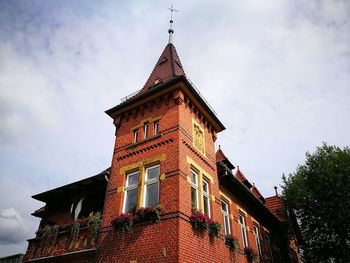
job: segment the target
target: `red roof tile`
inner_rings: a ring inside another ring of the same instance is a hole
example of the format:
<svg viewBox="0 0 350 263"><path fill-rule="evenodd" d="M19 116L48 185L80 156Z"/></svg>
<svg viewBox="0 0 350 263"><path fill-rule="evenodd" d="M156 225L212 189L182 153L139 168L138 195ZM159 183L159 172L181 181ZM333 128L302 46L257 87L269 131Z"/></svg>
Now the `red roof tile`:
<svg viewBox="0 0 350 263"><path fill-rule="evenodd" d="M251 183L248 180L244 175L239 168L239 166L237 166L236 178L246 185L248 188L252 187Z"/></svg>
<svg viewBox="0 0 350 263"><path fill-rule="evenodd" d="M165 48L162 53L155 66L152 72L144 86L138 95L142 94L146 92L156 84L168 82L176 77L183 75L185 76L185 73L181 64L179 57L175 48L173 44L169 43Z"/></svg>
<svg viewBox="0 0 350 263"><path fill-rule="evenodd" d="M278 196L273 196L271 197L267 197L266 199L265 206L281 221L286 221L285 212L285 207L283 203L281 198Z"/></svg>
<svg viewBox="0 0 350 263"><path fill-rule="evenodd" d="M253 186L251 190L254 196L263 201L265 201L264 197L263 197L253 182Z"/></svg>
<svg viewBox="0 0 350 263"><path fill-rule="evenodd" d="M226 156L221 149L221 147L219 144L219 148L216 152L216 162L220 162L221 161L225 163L230 169L234 169L235 168L234 166L229 160Z"/></svg>

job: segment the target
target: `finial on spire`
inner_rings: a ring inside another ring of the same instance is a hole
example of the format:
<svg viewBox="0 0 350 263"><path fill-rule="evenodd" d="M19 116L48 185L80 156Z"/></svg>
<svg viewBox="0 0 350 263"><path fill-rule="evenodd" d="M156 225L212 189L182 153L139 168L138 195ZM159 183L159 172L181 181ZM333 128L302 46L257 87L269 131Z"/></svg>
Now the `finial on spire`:
<svg viewBox="0 0 350 263"><path fill-rule="evenodd" d="M179 12L179 10L174 9L173 6L172 4L170 8L167 9L171 11L171 17L169 23L170 21L169 31L168 29L169 37L168 43L172 43L172 38L174 31L172 27L173 21L173 12Z"/></svg>

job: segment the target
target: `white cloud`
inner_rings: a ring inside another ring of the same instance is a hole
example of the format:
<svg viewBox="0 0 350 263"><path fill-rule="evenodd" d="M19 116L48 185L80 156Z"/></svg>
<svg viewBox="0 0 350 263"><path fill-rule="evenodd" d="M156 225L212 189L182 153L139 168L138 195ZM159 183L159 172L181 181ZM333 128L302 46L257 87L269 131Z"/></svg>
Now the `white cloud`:
<svg viewBox="0 0 350 263"><path fill-rule="evenodd" d="M28 228L24 223L19 213L13 208L8 208L10 209L6 209L0 210L0 244L14 244L22 242L27 236L28 238Z"/></svg>
<svg viewBox="0 0 350 263"><path fill-rule="evenodd" d="M91 1L29 1L1 1L0 6L0 172L1 186L0 207L13 207L20 213L32 236L39 222L28 214L41 205L28 197L33 194L95 174L108 166L111 160L114 136L114 127L110 118L102 112L119 103L119 99L142 87L167 41L168 13L163 1L152 2L106 1L96 4ZM305 152L313 149L323 141L342 146L350 144L348 135L350 108L350 75L350 1L296 1L282 0L258 1L180 1L175 3L180 12L175 14L175 31L174 42L187 74L217 111L227 130L218 135L218 141L225 153L265 195L274 195L273 186L281 182L281 174L293 171L298 163L303 162ZM25 242L11 246L11 251L24 249ZM11 189L19 189L15 194Z"/></svg>
<svg viewBox="0 0 350 263"><path fill-rule="evenodd" d="M49 85L45 76L36 69L36 65L31 61L19 55L10 44L5 42L0 44L0 67L1 71L0 78L0 124L0 133L7 138L14 137L18 140L24 131L29 132L37 126L41 129L51 128L57 124L58 118L56 113L53 109L55 100L54 95L50 89Z"/></svg>

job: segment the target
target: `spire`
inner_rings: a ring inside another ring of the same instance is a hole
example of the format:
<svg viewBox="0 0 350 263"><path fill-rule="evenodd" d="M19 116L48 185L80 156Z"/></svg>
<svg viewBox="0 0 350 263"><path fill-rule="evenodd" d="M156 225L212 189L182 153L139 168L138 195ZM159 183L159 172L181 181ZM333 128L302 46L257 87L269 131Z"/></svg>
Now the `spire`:
<svg viewBox="0 0 350 263"><path fill-rule="evenodd" d="M145 93L154 86L158 84L167 82L181 75L186 76L184 71L178 55L174 46L172 43L168 43L158 60L152 72L147 81L142 89L139 94Z"/></svg>
<svg viewBox="0 0 350 263"><path fill-rule="evenodd" d="M171 15L169 23L170 23L168 32L169 34L169 38L168 43L172 43L172 42L174 31L172 27L173 21L173 12L178 12L178 10L174 9L173 6L172 4L170 8L167 9L171 11Z"/></svg>

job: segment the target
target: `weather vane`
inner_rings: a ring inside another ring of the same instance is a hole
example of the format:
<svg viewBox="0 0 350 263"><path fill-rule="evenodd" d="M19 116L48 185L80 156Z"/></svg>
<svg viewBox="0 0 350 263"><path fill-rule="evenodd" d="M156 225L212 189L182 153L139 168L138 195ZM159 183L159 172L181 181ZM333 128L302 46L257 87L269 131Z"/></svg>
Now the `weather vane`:
<svg viewBox="0 0 350 263"><path fill-rule="evenodd" d="M179 10L174 9L172 4L170 8L167 9L171 11L170 24L169 31L168 29L169 37L168 43L172 43L172 38L174 31L172 27L173 21L173 12L179 12Z"/></svg>

